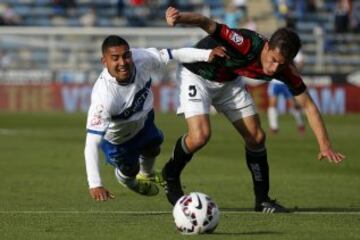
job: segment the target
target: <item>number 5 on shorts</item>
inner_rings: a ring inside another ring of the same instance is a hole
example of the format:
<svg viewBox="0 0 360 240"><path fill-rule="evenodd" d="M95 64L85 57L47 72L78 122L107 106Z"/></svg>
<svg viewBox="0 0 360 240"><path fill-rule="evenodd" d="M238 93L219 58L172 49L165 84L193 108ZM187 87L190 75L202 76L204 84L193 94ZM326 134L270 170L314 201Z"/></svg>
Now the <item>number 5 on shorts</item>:
<svg viewBox="0 0 360 240"><path fill-rule="evenodd" d="M192 97L196 96L197 92L196 87L195 85L190 85L189 88L189 96Z"/></svg>

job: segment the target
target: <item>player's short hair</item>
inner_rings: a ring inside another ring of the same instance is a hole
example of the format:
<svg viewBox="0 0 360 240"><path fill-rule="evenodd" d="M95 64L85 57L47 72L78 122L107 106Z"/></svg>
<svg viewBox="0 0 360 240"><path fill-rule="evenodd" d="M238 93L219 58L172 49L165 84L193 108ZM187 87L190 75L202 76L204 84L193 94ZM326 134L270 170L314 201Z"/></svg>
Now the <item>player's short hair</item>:
<svg viewBox="0 0 360 240"><path fill-rule="evenodd" d="M274 32L269 41L269 48L273 50L277 48L281 51L280 52L285 59L289 61L293 60L296 55L301 47L301 41L297 33L292 30L289 28L281 28Z"/></svg>
<svg viewBox="0 0 360 240"><path fill-rule="evenodd" d="M125 45L129 47L129 46L128 42L124 39L117 35L109 35L109 36L105 38L102 44L102 53L105 53L106 50L111 47L120 46Z"/></svg>

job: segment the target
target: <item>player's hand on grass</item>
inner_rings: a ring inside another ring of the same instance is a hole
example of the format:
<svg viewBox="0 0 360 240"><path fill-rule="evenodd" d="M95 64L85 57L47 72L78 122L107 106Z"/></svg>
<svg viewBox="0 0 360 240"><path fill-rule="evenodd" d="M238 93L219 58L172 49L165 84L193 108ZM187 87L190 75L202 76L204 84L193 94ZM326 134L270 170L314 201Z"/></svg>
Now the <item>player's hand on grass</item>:
<svg viewBox="0 0 360 240"><path fill-rule="evenodd" d="M114 197L114 195L106 189L103 187L94 187L96 188L91 188L90 187L89 192L91 196L91 197L97 201L104 201L115 198Z"/></svg>
<svg viewBox="0 0 360 240"><path fill-rule="evenodd" d="M169 26L173 26L172 27L176 25L177 21L178 20L180 16L180 12L175 8L173 7L169 7L166 11L166 20Z"/></svg>
<svg viewBox="0 0 360 240"><path fill-rule="evenodd" d="M211 63L212 62L217 58L219 57L222 58L229 59L229 57L226 52L226 48L222 46L217 46L219 47L216 47L211 51L208 61L209 62Z"/></svg>
<svg viewBox="0 0 360 240"><path fill-rule="evenodd" d="M318 160L322 160L323 158L327 158L329 162L331 162L337 164L341 163L345 158L345 156L343 154L336 152L331 148L326 148L328 149L323 150L322 149L318 155Z"/></svg>

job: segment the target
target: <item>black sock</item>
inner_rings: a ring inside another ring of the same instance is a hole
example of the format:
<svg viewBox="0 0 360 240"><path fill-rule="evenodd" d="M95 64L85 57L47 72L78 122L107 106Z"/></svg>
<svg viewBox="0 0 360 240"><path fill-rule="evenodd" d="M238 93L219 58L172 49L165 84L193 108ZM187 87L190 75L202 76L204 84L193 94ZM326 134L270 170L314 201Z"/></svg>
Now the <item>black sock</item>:
<svg viewBox="0 0 360 240"><path fill-rule="evenodd" d="M165 167L166 175L169 177L174 177L178 178L186 165L191 159L193 155L191 152L190 154L184 149L183 142L184 135L177 140L173 153L173 155L170 159L166 164Z"/></svg>
<svg viewBox="0 0 360 240"><path fill-rule="evenodd" d="M268 195L269 191L269 169L267 159L267 153L265 147L263 150L255 152L248 149L246 149L246 155L247 165L251 173L254 187L254 191L256 199L256 203L260 203L264 201L268 201L269 199Z"/></svg>

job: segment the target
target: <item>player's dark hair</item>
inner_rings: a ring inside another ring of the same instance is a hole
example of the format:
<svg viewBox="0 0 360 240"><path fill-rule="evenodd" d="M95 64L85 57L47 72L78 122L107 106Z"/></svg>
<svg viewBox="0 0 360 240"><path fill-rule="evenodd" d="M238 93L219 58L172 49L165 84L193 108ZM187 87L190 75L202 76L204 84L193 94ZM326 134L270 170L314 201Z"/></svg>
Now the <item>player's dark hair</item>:
<svg viewBox="0 0 360 240"><path fill-rule="evenodd" d="M106 53L105 52L108 48L118 46L125 45L129 47L129 45L127 41L119 36L115 35L109 35L109 36L105 38L102 44L102 53Z"/></svg>
<svg viewBox="0 0 360 240"><path fill-rule="evenodd" d="M296 55L301 47L301 41L297 33L292 30L289 28L281 28L274 32L269 41L269 48L273 50L277 48L281 51L280 52L285 59L289 61L293 60Z"/></svg>

